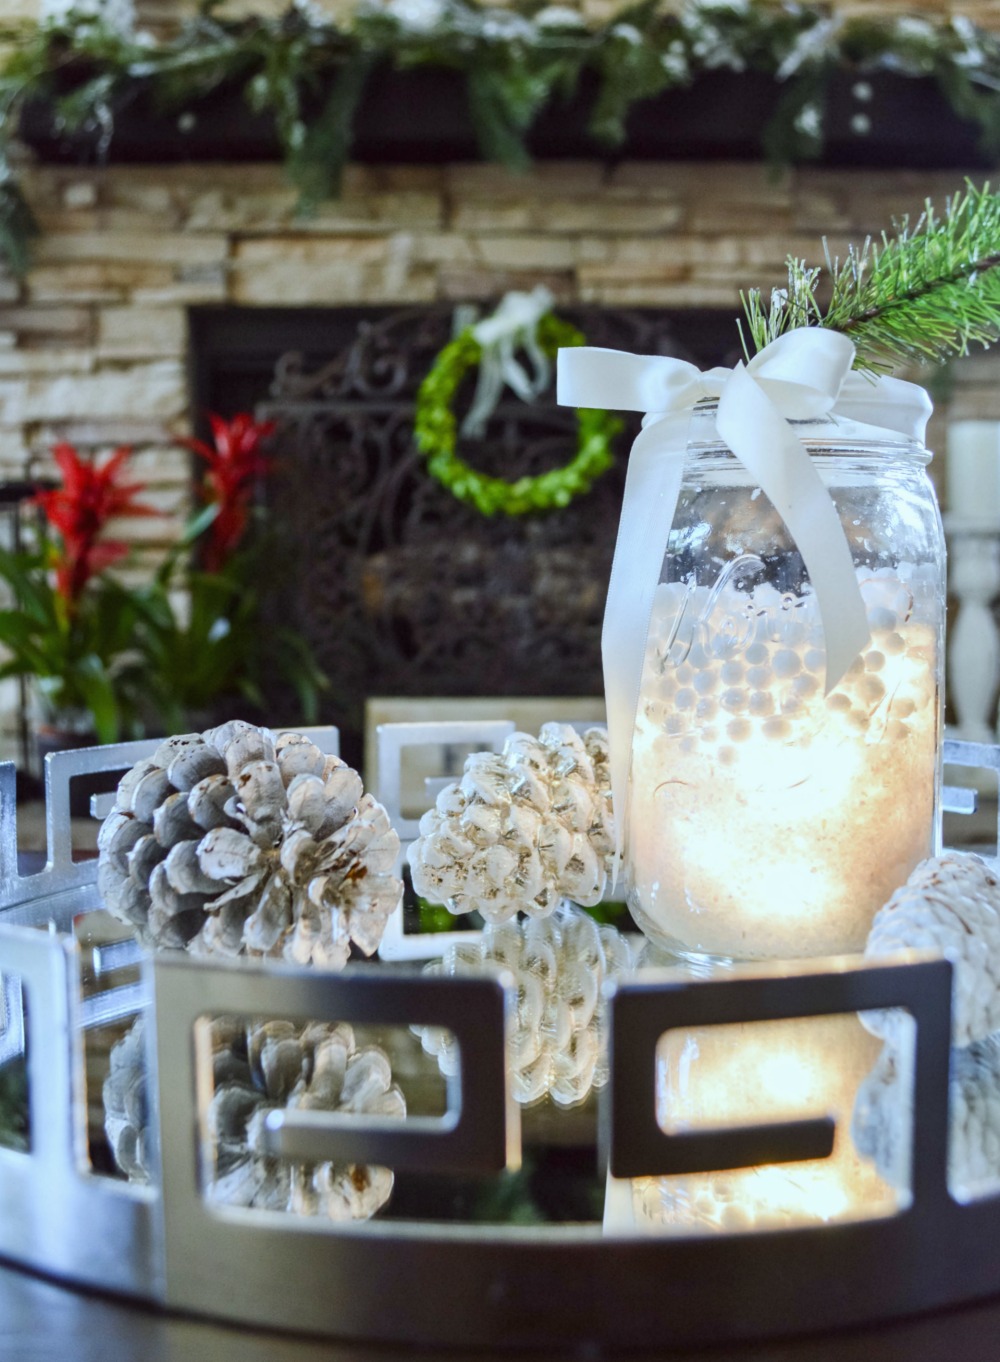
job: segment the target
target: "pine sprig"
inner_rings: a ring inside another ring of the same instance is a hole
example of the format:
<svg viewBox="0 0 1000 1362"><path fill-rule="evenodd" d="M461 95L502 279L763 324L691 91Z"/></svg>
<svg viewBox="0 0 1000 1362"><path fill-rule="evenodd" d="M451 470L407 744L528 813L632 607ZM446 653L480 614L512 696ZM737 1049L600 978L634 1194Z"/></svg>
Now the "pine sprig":
<svg viewBox="0 0 1000 1362"><path fill-rule="evenodd" d="M787 259L788 287L774 290L767 305L758 289L742 296L750 338L758 351L787 330L806 325L825 327L849 336L856 346L855 368L877 374L907 363L938 362L967 353L972 345L990 346L1000 335L1000 194L970 185L947 201L944 212L939 216L929 200L914 227L906 218L894 224L894 235L883 233L880 245L868 240L859 248L852 247L843 261L827 257L825 272L794 258ZM830 298L824 308L816 296L824 293Z"/></svg>

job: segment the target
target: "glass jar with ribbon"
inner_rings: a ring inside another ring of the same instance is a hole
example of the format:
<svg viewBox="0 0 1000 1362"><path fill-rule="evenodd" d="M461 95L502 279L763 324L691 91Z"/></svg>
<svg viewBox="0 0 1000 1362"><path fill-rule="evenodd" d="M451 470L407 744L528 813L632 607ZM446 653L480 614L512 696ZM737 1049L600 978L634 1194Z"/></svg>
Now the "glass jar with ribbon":
<svg viewBox="0 0 1000 1362"><path fill-rule="evenodd" d="M643 428L633 447L605 616L603 641L613 795L624 845L627 892L634 918L651 937L688 959L744 959L812 956L863 949L872 916L918 861L937 849L944 611L944 543L923 440L931 403L921 387L853 372L854 347L846 337L820 328L799 328L775 340L745 365L703 373L685 361L582 347L559 353L559 399L566 404L645 411Z"/></svg>

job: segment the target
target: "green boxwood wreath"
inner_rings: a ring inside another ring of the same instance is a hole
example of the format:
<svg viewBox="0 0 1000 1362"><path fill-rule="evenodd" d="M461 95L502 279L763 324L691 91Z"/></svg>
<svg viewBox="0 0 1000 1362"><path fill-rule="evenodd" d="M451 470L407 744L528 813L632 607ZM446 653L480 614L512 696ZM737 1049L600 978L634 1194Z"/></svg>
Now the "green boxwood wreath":
<svg viewBox="0 0 1000 1362"><path fill-rule="evenodd" d="M457 424L452 405L463 377L480 363L482 349L469 328L442 349L418 391L415 416L415 443L427 460L427 471L456 497L472 505L483 514L516 516L564 508L589 489L614 461L610 443L622 428L621 420L599 409L581 409L577 411L578 431L577 453L569 463L540 475L509 481L479 473L456 454ZM541 319L538 326L539 343L546 354L553 359L560 348L585 344L585 337L575 327L549 314Z"/></svg>

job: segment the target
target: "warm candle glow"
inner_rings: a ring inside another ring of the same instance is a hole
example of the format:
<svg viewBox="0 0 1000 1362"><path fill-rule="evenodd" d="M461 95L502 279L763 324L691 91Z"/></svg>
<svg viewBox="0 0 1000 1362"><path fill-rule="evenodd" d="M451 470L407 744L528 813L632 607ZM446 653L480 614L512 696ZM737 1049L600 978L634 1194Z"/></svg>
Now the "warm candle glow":
<svg viewBox="0 0 1000 1362"><path fill-rule="evenodd" d="M815 956L862 949L873 914L920 860L932 852L939 712L936 681L938 589L926 572L858 572L873 637L836 689L824 696L825 653L814 598L779 594L767 581L746 592L743 579L763 565L750 558L711 590L674 583L660 586L652 620L633 750L628 836L631 905L645 931L683 953L738 958Z"/></svg>
<svg viewBox="0 0 1000 1362"><path fill-rule="evenodd" d="M633 1183L633 1206L637 1227L661 1232L734 1231L867 1218L896 1213L902 1196L878 1175L872 1162L859 1156L851 1141L850 1126L855 1093L879 1053L880 1041L865 1031L855 1015L703 1028L666 1034L657 1048L657 1115L666 1131L715 1128L821 1115L832 1115L837 1123L833 1154L827 1159L733 1170L696 1176L636 1179Z"/></svg>

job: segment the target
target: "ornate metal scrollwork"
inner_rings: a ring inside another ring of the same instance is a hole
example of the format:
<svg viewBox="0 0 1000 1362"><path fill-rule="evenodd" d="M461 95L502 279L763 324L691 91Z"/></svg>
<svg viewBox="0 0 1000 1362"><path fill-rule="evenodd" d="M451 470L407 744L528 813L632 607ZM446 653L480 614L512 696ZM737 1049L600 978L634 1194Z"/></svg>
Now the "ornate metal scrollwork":
<svg viewBox="0 0 1000 1362"><path fill-rule="evenodd" d="M600 629L629 439L620 437L618 464L588 494L557 514L488 520L427 477L411 440L414 404L419 384L452 332L452 309L436 306L390 312L368 309L347 345L325 358L287 352L276 363L270 397L258 413L278 422L273 442L279 472L270 489L276 521L290 528L291 569L277 586L271 608L297 621L332 682L324 716L341 724L348 754L360 736L366 695L596 694L601 691ZM511 397L501 403L482 442L463 444L463 455L485 471L511 479L565 463L575 444L575 416L548 400L529 406ZM690 356L663 313L575 308L565 313L593 343L648 353L682 354L706 364L722 357L717 346Z"/></svg>

